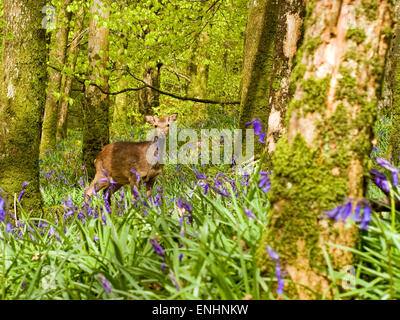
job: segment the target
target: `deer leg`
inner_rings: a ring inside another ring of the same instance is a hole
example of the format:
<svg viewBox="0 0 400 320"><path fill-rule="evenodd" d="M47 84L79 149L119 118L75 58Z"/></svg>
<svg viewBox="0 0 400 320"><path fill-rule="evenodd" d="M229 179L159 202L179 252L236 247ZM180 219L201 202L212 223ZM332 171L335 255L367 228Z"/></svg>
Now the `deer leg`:
<svg viewBox="0 0 400 320"><path fill-rule="evenodd" d="M120 189L123 185L121 184L110 184L107 188L106 193L108 193L108 196L104 197L104 200L108 202L107 203L110 207L111 203L111 199L112 195Z"/></svg>
<svg viewBox="0 0 400 320"><path fill-rule="evenodd" d="M109 186L110 183L109 182L107 178L102 174L98 174L96 173L95 177L91 183L88 188L85 192L85 197L84 195L85 201L86 204L92 196L99 191L104 188Z"/></svg>
<svg viewBox="0 0 400 320"><path fill-rule="evenodd" d="M150 179L146 182L146 194L148 198L151 195L152 191L156 178L157 177L154 177Z"/></svg>

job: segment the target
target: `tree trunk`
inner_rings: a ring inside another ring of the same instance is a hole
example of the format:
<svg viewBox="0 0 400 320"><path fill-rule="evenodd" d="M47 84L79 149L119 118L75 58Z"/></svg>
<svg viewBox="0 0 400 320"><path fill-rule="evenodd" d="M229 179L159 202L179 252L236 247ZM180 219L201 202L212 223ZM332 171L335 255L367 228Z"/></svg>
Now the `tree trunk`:
<svg viewBox="0 0 400 320"><path fill-rule="evenodd" d="M94 86L87 86L85 94L85 101L83 105L84 122L83 131L83 144L82 148L83 156L83 162L88 171L89 179L93 178L95 172L94 167L94 161L97 155L101 150L103 146L109 143L109 105L110 101L108 95L103 94L100 89ZM108 57L108 49L109 45L108 38L109 32L108 28L98 25L99 21L94 18L98 16L100 22L109 19L109 10L101 0L94 0L91 10L91 17L89 25L89 34L88 53L90 68L88 79L93 82L99 83L104 91L109 91L108 78L106 73Z"/></svg>
<svg viewBox="0 0 400 320"><path fill-rule="evenodd" d="M47 78L46 67L47 54L46 50L45 31L42 27L41 23L44 16L41 12L42 7L47 3L43 0L28 1L16 0L4 0L4 17L5 21L3 54L0 93L0 185L10 197L10 201L14 200L14 195L21 193L21 187L24 182L29 182L23 201L24 208L27 212L34 209L34 214L38 214L42 204L42 200L39 185L39 153L41 122L44 109L46 82Z"/></svg>
<svg viewBox="0 0 400 320"><path fill-rule="evenodd" d="M131 124L130 121L130 111L128 108L128 93L123 93L116 96L114 106L113 118L112 125L112 134L117 135L123 131L128 130ZM127 88L129 86L129 82L124 74L124 70L122 70L123 66L118 60L117 63L117 69L120 69L119 74L120 78L119 83L119 90ZM123 43L123 45L119 53L122 54L122 51L127 49L128 43L126 39Z"/></svg>
<svg viewBox="0 0 400 320"><path fill-rule="evenodd" d="M249 15L246 30L244 53L244 61L242 73L241 92L241 100L239 124L241 128L245 128L245 123L250 121L254 118L259 118L265 126L268 120L269 112L269 93L272 77L274 50L279 8L279 0L258 0L256 1L250 1Z"/></svg>
<svg viewBox="0 0 400 320"><path fill-rule="evenodd" d="M56 144L56 140L58 111L58 107L60 94L62 74L54 69L50 69L49 75L48 90L46 99L45 110L43 121L40 151L42 154L49 150L54 148ZM57 31L54 30L52 34L51 45L49 59L49 64L57 67L63 69L65 63L69 30L69 24L72 14L71 12L67 12L67 7L73 0L66 0L61 4L57 18Z"/></svg>
<svg viewBox="0 0 400 320"><path fill-rule="evenodd" d="M396 14L397 24L394 35L394 39L392 39L392 49L388 59L390 64L391 64L390 69L389 78L387 82L388 84L388 88L389 98L384 102L391 106L392 106L392 126L390 139L390 143L392 154L392 159L395 164L400 164L400 24L399 26L400 18L400 6L399 2L396 2L396 7L395 12Z"/></svg>
<svg viewBox="0 0 400 320"><path fill-rule="evenodd" d="M393 24L388 1L384 0L369 6L363 0L316 0L307 2L304 41L298 53L298 61L290 83L294 90L294 96L290 103L286 117L287 132L278 142L272 158L273 174L271 178L271 217L257 253L257 262L265 273L274 275L274 264L265 251L268 244L279 253L281 264L293 282L286 282L285 292L289 297L302 299L321 298L323 293L332 298L329 276L320 268L328 268L322 249L325 245L334 270L338 271L354 262L351 252L328 246L326 242L352 247L356 245L357 231L356 226L346 229L343 222L333 222L323 218L323 212L341 204L344 198L359 199L363 197L363 175L368 163L372 137L372 131L377 109L377 92L382 79L382 70L388 45L383 31Z"/></svg>
<svg viewBox="0 0 400 320"><path fill-rule="evenodd" d="M64 74L61 83L61 90L63 94L59 103L58 117L57 130L57 141L67 138L68 111L69 105L69 99L71 95L73 78ZM82 30L84 15L82 8L78 14L75 26L74 38L69 47L68 52L68 68L74 73L77 61L80 43L82 39Z"/></svg>
<svg viewBox="0 0 400 320"><path fill-rule="evenodd" d="M270 81L269 104L268 110L269 112L267 130L267 137L266 141L268 154L271 155L275 149L277 141L285 133L285 117L288 104L294 93L290 91L289 84L293 69L295 65L295 56L302 39L301 29L302 29L305 12L304 7L304 0L281 1L279 3L279 11L277 23L277 34L275 44L272 73L273 77ZM270 75L263 75L267 77Z"/></svg>
<svg viewBox="0 0 400 320"><path fill-rule="evenodd" d="M203 31L200 36L197 42L196 50L192 54L189 64L188 73L189 71L189 77L192 81L187 88L187 94L188 96L202 99L207 98L207 91L209 71L209 63L204 61L206 61L210 58L206 48L209 38L208 33Z"/></svg>
<svg viewBox="0 0 400 320"><path fill-rule="evenodd" d="M139 91L138 95L139 107L139 112L144 115L149 115L153 114L153 108L160 106L159 105L159 100L160 94L156 91L150 88L146 88ZM160 70L162 66L162 63L158 63L156 68L145 66L145 71L143 76L143 80L148 84L158 89L160 88Z"/></svg>

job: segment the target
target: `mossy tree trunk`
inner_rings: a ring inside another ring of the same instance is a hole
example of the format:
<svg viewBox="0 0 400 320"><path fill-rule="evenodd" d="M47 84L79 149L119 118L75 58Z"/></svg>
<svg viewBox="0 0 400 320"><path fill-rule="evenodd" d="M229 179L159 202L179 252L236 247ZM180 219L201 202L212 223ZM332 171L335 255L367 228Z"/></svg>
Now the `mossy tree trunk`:
<svg viewBox="0 0 400 320"><path fill-rule="evenodd" d="M265 126L268 122L269 110L269 93L272 77L274 51L279 7L279 0L258 0L256 1L250 1L250 5L245 37L244 56L244 60L242 73L239 127L244 128L246 122L250 121L254 118L259 118Z"/></svg>
<svg viewBox="0 0 400 320"><path fill-rule="evenodd" d="M196 46L196 50L193 51L188 65L188 69L189 77L191 81L187 88L187 94L188 96L202 99L207 98L207 92L209 72L209 55L207 49L207 45L209 41L209 37L207 32L203 31L200 35Z"/></svg>
<svg viewBox="0 0 400 320"><path fill-rule="evenodd" d="M59 103L58 113L57 132L57 141L67 138L68 115L68 111L70 102L70 98L72 90L73 77L63 74L61 82L61 90L62 94L61 99ZM68 49L67 63L67 67L69 71L74 72L76 66L80 44L82 40L83 34L83 30L84 11L83 6L78 14L75 22L74 33L73 35L74 37Z"/></svg>
<svg viewBox="0 0 400 320"><path fill-rule="evenodd" d="M400 164L400 23L400 3L396 1L395 12L396 14L397 24L392 41L392 49L389 55L390 72L389 72L387 81L388 93L385 103L391 106L393 118L392 119L392 126L390 140L391 151L392 153L392 158L395 164Z"/></svg>
<svg viewBox="0 0 400 320"><path fill-rule="evenodd" d="M47 3L43 0L32 0L28 1L16 0L4 0L4 32L3 53L1 69L0 103L0 186L9 196L10 203L21 191L21 187L24 182L29 182L23 201L24 208L28 213L31 209L36 216L40 211L42 200L39 185L39 154L41 123L44 109L47 74L46 69L47 54L46 49L45 32L41 23L44 16L41 12L42 7Z"/></svg>
<svg viewBox="0 0 400 320"><path fill-rule="evenodd" d="M61 85L62 75L60 72L50 68L45 107L45 111L43 120L40 150L42 154L49 150L54 148L56 144L57 125L58 115L59 98L61 94ZM67 11L67 7L71 4L72 0L64 0L58 9L56 25L57 29L52 31L51 44L49 58L49 64L58 68L63 69L65 63L69 30L69 26L72 13Z"/></svg>
<svg viewBox="0 0 400 320"><path fill-rule="evenodd" d="M109 107L110 101L109 96L101 92L99 88L95 86L87 86L85 93L85 100L83 106L84 123L83 128L83 143L82 148L83 158L83 162L88 171L88 175L90 179L94 176L95 171L94 166L94 161L97 155L101 150L103 146L109 143ZM88 47L89 69L88 80L96 83L101 86L104 91L109 91L107 67L109 44L108 38L109 32L108 28L102 26L102 22L108 20L109 16L109 8L106 7L106 1L94 0L91 9L91 16L89 24Z"/></svg>
<svg viewBox="0 0 400 320"><path fill-rule="evenodd" d="M153 114L153 108L158 107L159 103L160 94L156 91L150 88L146 88L138 91L139 112L144 115L149 114L149 115ZM155 68L145 65L145 70L143 75L143 79L145 83L154 87L158 89L160 88L160 70L163 64L159 62Z"/></svg>
<svg viewBox="0 0 400 320"><path fill-rule="evenodd" d="M119 94L115 97L112 126L112 134L116 135L122 131L127 131L131 124L131 119L130 115L132 113L128 108L128 94L126 91L125 93ZM117 60L117 69L121 71L119 71L119 76L120 78L118 83L119 87L117 90L121 90L126 88L130 85L128 79L123 69L123 64ZM122 47L120 50L120 54L122 54L124 49L125 51L128 47L128 43L126 39L125 40Z"/></svg>
<svg viewBox="0 0 400 320"><path fill-rule="evenodd" d="M268 116L267 133L266 141L268 154L272 154L275 149L277 141L285 133L285 117L288 104L294 92L290 90L289 82L294 67L296 63L295 56L303 38L302 31L303 21L305 14L304 0L292 0L290 1L279 1L279 10L277 24L277 34L275 43L272 73L273 77L270 81L269 104L268 111L270 112Z"/></svg>
<svg viewBox="0 0 400 320"><path fill-rule="evenodd" d="M354 248L357 237L357 227L346 228L342 222L333 222L323 218L323 212L341 204L344 198L359 199L363 198L363 177L371 149L372 129L377 109L377 91L382 79L382 70L388 45L383 31L393 23L389 1L374 2L374 7L361 0L344 0L340 1L316 0L307 2L304 41L298 53L298 61L291 80L294 91L286 116L287 133L279 140L272 158L273 170L271 196L272 208L271 217L256 256L258 264L266 274L274 276L274 264L266 252L266 245L270 246L279 253L282 266L293 283L286 282L285 292L289 297L304 299L320 298L325 294L332 298L329 286L332 279L321 270L327 267L322 248L326 248L333 268L338 271L354 262L351 252L328 246L326 241Z"/></svg>

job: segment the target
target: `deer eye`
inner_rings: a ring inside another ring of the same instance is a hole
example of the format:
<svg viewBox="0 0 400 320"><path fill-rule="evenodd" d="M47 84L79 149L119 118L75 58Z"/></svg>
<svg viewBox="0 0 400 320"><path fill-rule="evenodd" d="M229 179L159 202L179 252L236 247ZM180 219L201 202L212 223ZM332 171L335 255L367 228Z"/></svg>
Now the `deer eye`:
<svg viewBox="0 0 400 320"><path fill-rule="evenodd" d="M157 126L159 125L155 125L155 128L159 127Z"/></svg>

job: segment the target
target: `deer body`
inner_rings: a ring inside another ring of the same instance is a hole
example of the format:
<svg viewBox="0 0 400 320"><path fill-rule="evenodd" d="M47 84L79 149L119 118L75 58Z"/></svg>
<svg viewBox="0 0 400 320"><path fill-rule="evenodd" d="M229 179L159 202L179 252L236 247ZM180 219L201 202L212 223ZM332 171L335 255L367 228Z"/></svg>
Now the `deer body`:
<svg viewBox="0 0 400 320"><path fill-rule="evenodd" d="M146 116L146 121L153 125L156 129L156 137L154 141L136 142L116 142L105 146L96 158L95 162L96 174L85 194L86 203L94 193L106 188L109 193L109 200L112 194L126 184L130 184L131 189L135 186L139 186L140 183L145 183L148 196L150 194L156 178L162 171L163 165L156 160L158 152L158 140L157 136L160 134L167 136L169 129L169 124L176 120L178 114L174 114L170 116L162 119L150 116ZM149 154L154 158L149 160Z"/></svg>

